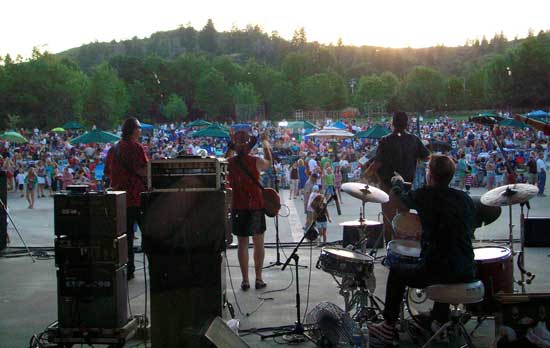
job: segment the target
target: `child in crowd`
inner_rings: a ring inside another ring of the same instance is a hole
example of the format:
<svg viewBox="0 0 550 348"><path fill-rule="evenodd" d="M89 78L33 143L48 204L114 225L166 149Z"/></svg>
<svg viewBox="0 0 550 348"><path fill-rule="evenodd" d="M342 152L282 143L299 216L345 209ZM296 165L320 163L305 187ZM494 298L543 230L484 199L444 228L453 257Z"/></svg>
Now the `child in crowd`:
<svg viewBox="0 0 550 348"><path fill-rule="evenodd" d="M312 205L313 201L319 196L323 196L319 193L320 189L318 185L314 185L312 188L312 191L310 195L307 203L307 207L306 212L307 210L306 229L314 220L314 208Z"/></svg>
<svg viewBox="0 0 550 348"><path fill-rule="evenodd" d="M469 165L468 167L468 171L467 169L464 180L465 189L467 194L470 194L470 189L472 186L473 180L472 169Z"/></svg>
<svg viewBox="0 0 550 348"><path fill-rule="evenodd" d="M28 208L30 209L34 209L35 197L36 190L38 183L38 178L35 172L34 167L30 167L27 175L24 181L26 188L26 197L29 204Z"/></svg>
<svg viewBox="0 0 550 348"><path fill-rule="evenodd" d="M312 206L314 210L315 214L315 225L319 232L319 237L317 240L317 246L321 246L321 238L323 245L327 243L327 221L332 223L328 210L327 210L325 197L321 195L317 195L312 202Z"/></svg>
<svg viewBox="0 0 550 348"><path fill-rule="evenodd" d="M23 170L19 170L18 174L16 176L16 180L18 188L21 193L20 196L21 198L24 197L25 187L25 180L26 176Z"/></svg>

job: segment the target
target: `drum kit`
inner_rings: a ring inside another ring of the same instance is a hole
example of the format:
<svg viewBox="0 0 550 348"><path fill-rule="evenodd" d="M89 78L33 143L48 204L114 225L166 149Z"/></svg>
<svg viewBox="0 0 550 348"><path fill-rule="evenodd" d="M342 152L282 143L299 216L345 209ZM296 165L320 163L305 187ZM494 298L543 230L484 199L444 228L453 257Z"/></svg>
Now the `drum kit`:
<svg viewBox="0 0 550 348"><path fill-rule="evenodd" d="M476 209L476 228L492 223L500 217L502 207L509 207L509 234L506 245L493 244L474 247L474 252L477 277L483 282L486 290L484 302L468 306L468 310L478 316L478 322L489 316L493 316L497 309L496 293L514 293L514 284L520 285L521 291L525 293L525 285L532 282L535 276L525 270L524 257L523 206L529 207L529 200L536 195L538 191L536 186L525 184L514 184L496 188L478 197L473 198ZM374 266L377 260L376 254L377 242L371 252L367 254L365 237L346 248L326 247L322 249L317 267L332 275L339 287L339 294L344 297L345 311L351 315L354 320L368 321L381 319L383 301L374 295L376 284L374 273ZM391 222L395 238L386 245L386 255L381 263L388 268L396 264L414 265L418 263L421 249L420 242L422 231L419 215L411 212L401 212L395 216ZM378 188L361 183L347 183L342 186L342 191L362 201L359 220L347 222L342 225L351 223L365 229L369 226L365 218L365 204L369 202L374 203L384 203L389 201L389 196ZM419 306L426 298L421 289L410 289L405 299L405 305L414 320L418 312ZM520 251L514 251L514 245L512 215L512 205L521 205ZM520 279L514 283L514 257L517 257L517 264L520 271Z"/></svg>

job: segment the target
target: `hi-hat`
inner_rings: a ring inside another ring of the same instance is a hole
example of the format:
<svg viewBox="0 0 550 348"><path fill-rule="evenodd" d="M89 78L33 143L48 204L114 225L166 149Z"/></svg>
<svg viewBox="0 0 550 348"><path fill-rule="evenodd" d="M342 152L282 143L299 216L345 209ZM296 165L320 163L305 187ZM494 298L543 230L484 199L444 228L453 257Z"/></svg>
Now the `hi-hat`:
<svg viewBox="0 0 550 348"><path fill-rule="evenodd" d="M368 185L363 183L346 183L342 185L342 190L353 197L361 200L364 202L381 203L385 203L389 201L389 196L383 191L373 186Z"/></svg>
<svg viewBox="0 0 550 348"><path fill-rule="evenodd" d="M502 186L491 190L482 195L480 200L483 205L496 207L497 206L506 206L523 203L528 201L538 193L538 187L530 184L512 184L510 185Z"/></svg>

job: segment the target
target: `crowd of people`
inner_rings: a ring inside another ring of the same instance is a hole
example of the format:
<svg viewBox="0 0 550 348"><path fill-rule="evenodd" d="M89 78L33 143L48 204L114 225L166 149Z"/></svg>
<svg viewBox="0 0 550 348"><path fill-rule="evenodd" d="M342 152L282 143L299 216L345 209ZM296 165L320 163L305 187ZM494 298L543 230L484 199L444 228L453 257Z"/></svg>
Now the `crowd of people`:
<svg viewBox="0 0 550 348"><path fill-rule="evenodd" d="M451 184L468 192L473 187L484 187L488 190L509 183L531 183L539 186L540 194L544 195L546 163L548 156L548 138L541 133L529 128L495 127L494 132L486 126L443 116L427 122L409 122L409 132L420 135L424 142L431 140L449 144L450 150L446 152L457 164L456 174ZM290 189L291 198L304 198L304 211L308 210L307 203L315 185L321 192L329 194L336 192L339 196L342 183L358 180L376 151L378 139L351 138L334 141L327 139L308 137L310 130L285 128L275 123L264 121L251 124L252 132L257 135L268 129L269 140L273 147L274 165L262 173L262 185L273 187L278 181L280 188ZM55 133L21 129L20 133L28 139L28 143L18 144L0 140L0 167L7 172L9 190L18 192L28 200L29 208L33 208L36 200L47 197L71 184L85 184L99 190L104 187L103 174L106 155L112 144L85 144L71 145L69 141L75 136L76 132ZM195 138L190 135L197 129L187 127L183 124L161 124L152 132L144 132L141 139L148 158L153 159L172 158L181 153L195 155L203 148L211 155L221 156L226 152L229 138ZM375 120L367 119L362 123L354 121L344 121L348 131L355 132L369 128L375 124ZM425 163L419 162L414 183L415 187L420 187L425 181ZM376 120L381 126L390 128L389 120ZM498 149L495 139L502 144L504 157ZM261 148L256 147L252 153L262 155ZM318 127L327 126L328 122L318 123Z"/></svg>

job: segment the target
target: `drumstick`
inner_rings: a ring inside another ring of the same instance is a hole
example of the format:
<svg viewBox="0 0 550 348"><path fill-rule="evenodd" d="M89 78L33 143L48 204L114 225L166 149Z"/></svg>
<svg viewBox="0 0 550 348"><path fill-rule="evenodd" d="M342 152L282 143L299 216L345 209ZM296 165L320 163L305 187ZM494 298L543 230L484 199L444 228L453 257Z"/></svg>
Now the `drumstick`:
<svg viewBox="0 0 550 348"><path fill-rule="evenodd" d="M411 182L407 182L403 181L403 184L407 186L412 186L412 183ZM397 176L401 176L399 177L403 178L402 175L395 171L394 170L394 175Z"/></svg>

